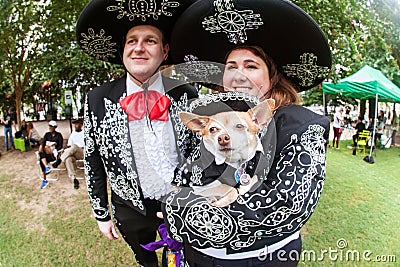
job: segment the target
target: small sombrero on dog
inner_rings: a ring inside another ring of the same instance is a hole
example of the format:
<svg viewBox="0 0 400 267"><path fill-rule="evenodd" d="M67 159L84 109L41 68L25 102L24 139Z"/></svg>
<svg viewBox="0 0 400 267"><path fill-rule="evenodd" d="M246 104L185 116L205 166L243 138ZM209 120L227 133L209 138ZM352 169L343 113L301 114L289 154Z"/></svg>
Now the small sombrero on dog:
<svg viewBox="0 0 400 267"><path fill-rule="evenodd" d="M123 39L130 28L141 25L151 25L156 27L162 31L167 39L177 18L194 0L122 0L92 0L86 6L81 13L76 26L76 36L79 44L84 51L97 59L118 64L122 64L121 56L123 48Z"/></svg>
<svg viewBox="0 0 400 267"><path fill-rule="evenodd" d="M188 7L175 24L171 39L171 55L175 63L181 63L193 60L225 63L225 57L230 50L241 45L253 45L261 47L275 62L282 73L301 91L309 89L321 83L330 72L332 61L330 48L323 33L315 21L299 7L288 1L282 0L200 0Z"/></svg>

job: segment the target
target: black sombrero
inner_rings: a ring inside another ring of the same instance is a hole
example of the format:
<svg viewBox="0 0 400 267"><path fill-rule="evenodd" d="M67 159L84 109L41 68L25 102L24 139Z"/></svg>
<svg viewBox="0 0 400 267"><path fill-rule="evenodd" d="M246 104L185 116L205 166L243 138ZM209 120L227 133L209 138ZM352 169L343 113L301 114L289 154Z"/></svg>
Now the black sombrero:
<svg viewBox="0 0 400 267"><path fill-rule="evenodd" d="M191 4L196 0L138 0L91 0L83 10L78 19L76 27L76 36L79 44L84 51L97 59L118 64L122 64L122 60L120 55L123 48L123 39L128 30L134 26L143 25L151 25L160 29L168 39L173 26L179 15Z"/></svg>
<svg viewBox="0 0 400 267"><path fill-rule="evenodd" d="M315 21L299 7L288 1L279 0L200 0L186 9L175 24L171 37L171 55L174 63L181 63L189 61L212 62L224 63L228 51L235 47L242 45L255 45L261 47L275 62L282 73L297 86L299 91L307 90L321 83L330 72L332 61L331 52L327 41L323 33Z"/></svg>
<svg viewBox="0 0 400 267"><path fill-rule="evenodd" d="M198 98L191 101L188 110L196 114L204 116L209 116L214 115L221 112L238 111L246 112L247 111L255 106L260 103L259 99L252 95L241 92L221 92L214 94L209 94L205 95L201 98Z"/></svg>

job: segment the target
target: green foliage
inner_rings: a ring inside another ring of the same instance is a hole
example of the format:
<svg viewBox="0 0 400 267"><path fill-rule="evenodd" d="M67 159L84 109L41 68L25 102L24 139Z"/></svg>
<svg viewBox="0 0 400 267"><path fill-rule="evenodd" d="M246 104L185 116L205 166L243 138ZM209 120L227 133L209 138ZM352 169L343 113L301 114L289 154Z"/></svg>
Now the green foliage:
<svg viewBox="0 0 400 267"><path fill-rule="evenodd" d="M37 1L21 0L1 1L0 6L2 11L0 15L0 71L1 85L9 86L14 94L17 109L21 108L21 103L34 105L38 99L33 96L42 94L41 85L45 80L51 80L52 88L52 94L59 100L65 89L72 89L74 93L78 89L85 93L91 88L111 79L117 75L121 75L121 67L108 64L94 59L83 53L76 42L75 33L75 24L80 13L88 1L76 0ZM5 105L3 97L0 101L0 106ZM46 97L42 96L42 101L46 101Z"/></svg>
<svg viewBox="0 0 400 267"><path fill-rule="evenodd" d="M386 75L390 78L399 71L399 66L396 61L395 54L392 49L391 43L386 40L388 31L399 36L399 27L394 24L392 20L396 20L395 11L391 7L383 4L384 0L350 0L346 1L336 0L332 1L324 0L301 0L297 1L293 1L301 7L315 19L326 35L332 50L333 58L333 68L331 79L335 81L355 72L363 66L367 64L382 71ZM391 18L385 15L390 13L394 15ZM399 5L392 4L398 7Z"/></svg>
<svg viewBox="0 0 400 267"><path fill-rule="evenodd" d="M58 87L71 88L83 87L83 91L87 91L97 85L109 80L115 75L121 75L121 67L114 65L105 63L90 57L83 52L77 43L75 35L75 25L79 15L88 1L76 0L69 0L67 1L52 1L50 5L46 7L47 13L47 17L45 21L45 27L48 33L48 38L44 40L47 48L43 56L42 66L38 66L41 74L47 79L51 79Z"/></svg>
<svg viewBox="0 0 400 267"><path fill-rule="evenodd" d="M371 66L380 70L390 79L400 72L399 68L400 64L400 18L399 11L400 5L394 0L348 0L344 1L340 0L295 0L294 2L311 15L325 33L332 51L333 59L333 68L329 80L336 81L349 75L357 71L366 64ZM322 102L321 91L316 90L312 90L306 93L307 98L302 97L308 105ZM354 100L337 95L338 96L329 96L332 103L355 103Z"/></svg>

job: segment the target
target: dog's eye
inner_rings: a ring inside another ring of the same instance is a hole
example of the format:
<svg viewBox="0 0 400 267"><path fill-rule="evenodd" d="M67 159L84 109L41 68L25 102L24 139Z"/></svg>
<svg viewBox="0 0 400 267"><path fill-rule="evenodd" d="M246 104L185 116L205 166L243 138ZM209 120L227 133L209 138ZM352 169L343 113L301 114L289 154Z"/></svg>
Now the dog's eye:
<svg viewBox="0 0 400 267"><path fill-rule="evenodd" d="M217 129L216 127L212 127L209 129L210 133L214 133L218 130Z"/></svg>
<svg viewBox="0 0 400 267"><path fill-rule="evenodd" d="M241 128L245 128L246 127L242 124L236 124L236 128L243 129Z"/></svg>

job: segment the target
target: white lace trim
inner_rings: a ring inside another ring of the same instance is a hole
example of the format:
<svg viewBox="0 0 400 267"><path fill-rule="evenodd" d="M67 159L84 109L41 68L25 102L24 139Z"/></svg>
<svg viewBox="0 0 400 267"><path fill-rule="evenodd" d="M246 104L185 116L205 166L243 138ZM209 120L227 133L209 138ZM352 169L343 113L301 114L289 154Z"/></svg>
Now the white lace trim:
<svg viewBox="0 0 400 267"><path fill-rule="evenodd" d="M169 191L174 174L174 170L178 163L178 157L175 145L173 131L171 122L169 120L165 122L159 121L151 121L153 132L147 124L146 117L141 120L133 121L129 122L130 136L138 175L142 192L145 198L155 199L159 199Z"/></svg>

